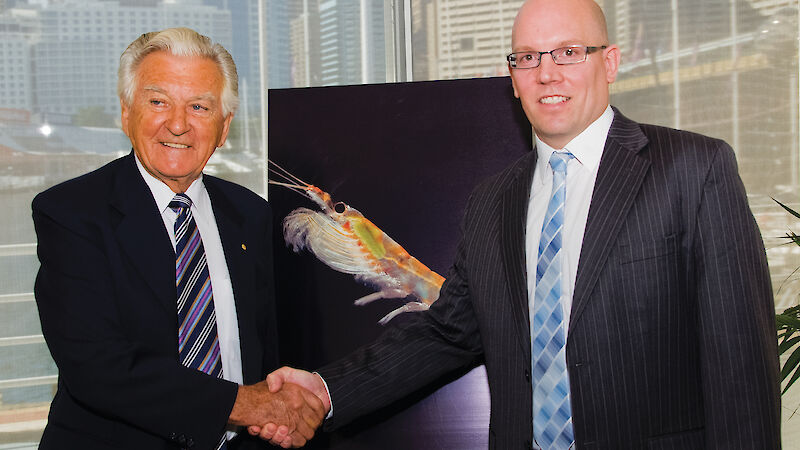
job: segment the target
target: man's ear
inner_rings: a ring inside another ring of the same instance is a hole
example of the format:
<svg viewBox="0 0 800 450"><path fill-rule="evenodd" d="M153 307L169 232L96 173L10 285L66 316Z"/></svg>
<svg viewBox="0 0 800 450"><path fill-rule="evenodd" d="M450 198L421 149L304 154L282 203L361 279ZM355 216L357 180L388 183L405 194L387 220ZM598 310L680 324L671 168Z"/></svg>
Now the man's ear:
<svg viewBox="0 0 800 450"><path fill-rule="evenodd" d="M127 105L124 100L120 99L121 113L121 124L122 130L125 134L129 136L128 129L128 123L129 109Z"/></svg>
<svg viewBox="0 0 800 450"><path fill-rule="evenodd" d="M224 122L223 129L217 144L216 147L218 148L223 146L227 138L229 131L230 125L234 115L233 113L229 113Z"/></svg>
<svg viewBox="0 0 800 450"><path fill-rule="evenodd" d="M621 53L619 47L615 44L603 49L603 61L605 65L607 82L610 84L614 82L616 78L621 58Z"/></svg>

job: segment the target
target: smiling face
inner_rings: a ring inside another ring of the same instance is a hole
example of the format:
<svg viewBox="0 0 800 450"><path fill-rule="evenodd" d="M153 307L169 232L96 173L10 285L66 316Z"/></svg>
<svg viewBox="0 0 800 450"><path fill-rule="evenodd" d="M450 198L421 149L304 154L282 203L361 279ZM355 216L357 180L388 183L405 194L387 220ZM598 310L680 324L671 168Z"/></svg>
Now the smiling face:
<svg viewBox="0 0 800 450"><path fill-rule="evenodd" d="M513 69L509 68L516 98L520 98L524 110L535 132L540 139L554 148L561 149L600 116L609 104L608 85L615 80L620 57L617 45L610 45L606 49L589 54L585 62L569 65L556 65L549 54L542 55L540 66L532 69ZM602 12L592 0L529 0L521 8L516 19L512 33L512 51L547 51L571 45L594 46L608 45Z"/></svg>
<svg viewBox="0 0 800 450"><path fill-rule="evenodd" d="M166 184L175 192L184 192L194 180L199 177L208 160L216 149L224 144L233 115L223 116L220 102L223 85L223 75L211 58L177 56L161 51L147 55L137 67L135 89L131 104L127 105L122 100L122 128L131 141L135 153L147 171Z"/></svg>

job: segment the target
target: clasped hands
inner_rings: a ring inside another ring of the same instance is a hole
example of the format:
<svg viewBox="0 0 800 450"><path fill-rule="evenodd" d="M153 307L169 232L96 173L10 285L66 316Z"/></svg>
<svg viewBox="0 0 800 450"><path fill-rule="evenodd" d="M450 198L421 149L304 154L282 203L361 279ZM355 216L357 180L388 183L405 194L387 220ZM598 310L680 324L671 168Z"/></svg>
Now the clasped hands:
<svg viewBox="0 0 800 450"><path fill-rule="evenodd" d="M234 425L247 426L250 434L257 435L273 444L284 448L301 447L311 438L330 410L330 400L322 379L318 375L287 367L283 367L270 374L265 381L252 385L240 386L229 422Z"/></svg>

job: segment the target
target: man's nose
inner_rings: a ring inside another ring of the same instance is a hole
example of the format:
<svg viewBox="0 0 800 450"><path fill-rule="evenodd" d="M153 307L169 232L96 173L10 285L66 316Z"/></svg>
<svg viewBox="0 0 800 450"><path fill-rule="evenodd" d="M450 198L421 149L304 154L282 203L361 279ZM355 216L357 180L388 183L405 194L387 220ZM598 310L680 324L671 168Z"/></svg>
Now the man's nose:
<svg viewBox="0 0 800 450"><path fill-rule="evenodd" d="M173 108L169 116L167 123L167 128L174 136L179 136L185 133L189 130L189 126L187 120L187 116L186 111L182 108Z"/></svg>
<svg viewBox="0 0 800 450"><path fill-rule="evenodd" d="M540 83L544 84L561 80L561 71L560 66L556 64L551 54L547 53L548 54L542 54L539 66L537 69L537 78Z"/></svg>

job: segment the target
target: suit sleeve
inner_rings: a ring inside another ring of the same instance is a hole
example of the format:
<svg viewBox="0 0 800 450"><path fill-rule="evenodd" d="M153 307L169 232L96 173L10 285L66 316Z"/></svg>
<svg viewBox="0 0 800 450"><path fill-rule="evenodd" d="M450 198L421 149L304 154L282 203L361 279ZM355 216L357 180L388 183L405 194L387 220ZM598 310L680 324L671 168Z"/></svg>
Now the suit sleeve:
<svg viewBox="0 0 800 450"><path fill-rule="evenodd" d="M155 353L146 348L146 344L130 339L117 300L119 287L109 266L108 250L103 244L101 228L85 217L81 218L68 212L69 208L52 201L43 200L40 195L33 203L33 217L38 239L38 251L41 267L36 280L35 293L44 335L59 370L60 395L67 395L96 415L125 424L173 441L179 436L190 439L200 448L212 448L222 434L237 393L237 384L214 378L192 369L184 368L170 352Z"/></svg>
<svg viewBox="0 0 800 450"><path fill-rule="evenodd" d="M700 339L700 352L706 423L706 444L711 448L731 449L780 448L779 407L780 403L774 306L770 278L762 239L748 205L744 187L739 177L733 152L728 145L721 143L711 164L702 189L697 219L695 252Z"/></svg>
<svg viewBox="0 0 800 450"><path fill-rule="evenodd" d="M376 410L404 397L433 382L440 377L457 369L474 365L482 354L480 336L470 297L465 254L467 244L462 237L457 252L455 261L441 290L439 298L428 311L413 314L410 321L391 327L375 342L359 349L348 356L318 370L327 384L334 410L333 417L325 422L325 428L331 430L346 424L359 417Z"/></svg>

